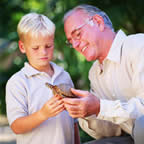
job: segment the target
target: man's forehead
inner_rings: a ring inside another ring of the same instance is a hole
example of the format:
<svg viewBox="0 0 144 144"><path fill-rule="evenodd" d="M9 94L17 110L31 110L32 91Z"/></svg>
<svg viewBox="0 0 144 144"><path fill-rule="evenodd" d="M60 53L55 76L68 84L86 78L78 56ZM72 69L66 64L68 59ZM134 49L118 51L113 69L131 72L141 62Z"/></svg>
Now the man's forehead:
<svg viewBox="0 0 144 144"><path fill-rule="evenodd" d="M85 19L89 16L85 13L83 12L85 11L82 11L78 10L80 11L75 11L69 16L68 16L67 20L71 21L75 20L74 21L80 22L83 21L81 22L85 21Z"/></svg>
<svg viewBox="0 0 144 144"><path fill-rule="evenodd" d="M86 20L88 16L87 14L82 11L78 10L80 11L76 11L71 14L67 19L65 22L65 25L69 27L67 28L70 29L72 31L78 27L76 26L78 26L84 23Z"/></svg>

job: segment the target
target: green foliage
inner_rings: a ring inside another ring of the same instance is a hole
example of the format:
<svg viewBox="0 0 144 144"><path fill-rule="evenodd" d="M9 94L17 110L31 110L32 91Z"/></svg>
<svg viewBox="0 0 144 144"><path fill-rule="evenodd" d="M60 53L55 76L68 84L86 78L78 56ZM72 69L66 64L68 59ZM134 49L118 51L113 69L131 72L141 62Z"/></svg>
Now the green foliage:
<svg viewBox="0 0 144 144"><path fill-rule="evenodd" d="M0 113L4 114L6 113L5 106L5 89L6 83L10 76L20 69L23 65L23 64L26 59L19 51L17 42L18 40L17 32L16 31L18 22L22 16L30 12L36 12L41 13L47 16L56 24L55 43L54 61L58 64L64 67L70 74L74 83L75 87L78 88L88 90L89 88L88 72L93 62L87 62L83 56L74 50L69 48L65 43L66 38L64 33L63 24L63 17L65 12L70 9L79 4L91 4L97 6L102 9L108 14L112 21L114 26L115 30L122 29L128 34L140 32L144 32L144 19L143 10L144 0L40 0L0 0ZM81 131L81 136L83 142L88 140L88 136L85 136L85 132Z"/></svg>
<svg viewBox="0 0 144 144"><path fill-rule="evenodd" d="M94 140L95 139L90 136L79 127L80 134L79 132L80 136L81 142L82 143Z"/></svg>

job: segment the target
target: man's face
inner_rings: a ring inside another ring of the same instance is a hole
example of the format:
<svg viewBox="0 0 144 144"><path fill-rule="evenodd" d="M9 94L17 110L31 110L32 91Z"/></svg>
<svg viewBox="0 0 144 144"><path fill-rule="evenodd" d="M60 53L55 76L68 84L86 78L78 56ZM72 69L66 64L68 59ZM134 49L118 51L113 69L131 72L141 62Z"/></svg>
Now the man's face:
<svg viewBox="0 0 144 144"><path fill-rule="evenodd" d="M87 15L87 14L81 11L77 11L72 14L72 15L68 17L64 24L64 28L67 39L70 44L72 44L72 47L85 56L85 57L88 61L92 61L98 59L100 53L99 52L98 45L99 47L98 36L100 32L98 29L98 28L93 21L92 17Z"/></svg>
<svg viewBox="0 0 144 144"><path fill-rule="evenodd" d="M43 36L40 34L39 33L38 37L33 37L29 34L28 33L25 37L24 42L22 42L22 47L20 49L22 53L25 53L30 64L32 66L40 71L44 71L48 69L46 68L49 68L49 61L51 61L53 56L54 42L54 36Z"/></svg>

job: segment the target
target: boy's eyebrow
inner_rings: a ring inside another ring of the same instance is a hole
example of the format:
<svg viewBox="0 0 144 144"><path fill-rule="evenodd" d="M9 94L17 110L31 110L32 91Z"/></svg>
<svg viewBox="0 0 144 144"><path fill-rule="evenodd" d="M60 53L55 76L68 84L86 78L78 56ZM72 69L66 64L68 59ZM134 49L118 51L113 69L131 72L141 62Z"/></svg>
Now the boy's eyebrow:
<svg viewBox="0 0 144 144"><path fill-rule="evenodd" d="M32 47L36 47L41 46L40 44L33 44ZM53 43L47 43L44 45L53 45Z"/></svg>
<svg viewBox="0 0 144 144"><path fill-rule="evenodd" d="M34 45L36 44L32 45L32 47L36 47L40 45Z"/></svg>

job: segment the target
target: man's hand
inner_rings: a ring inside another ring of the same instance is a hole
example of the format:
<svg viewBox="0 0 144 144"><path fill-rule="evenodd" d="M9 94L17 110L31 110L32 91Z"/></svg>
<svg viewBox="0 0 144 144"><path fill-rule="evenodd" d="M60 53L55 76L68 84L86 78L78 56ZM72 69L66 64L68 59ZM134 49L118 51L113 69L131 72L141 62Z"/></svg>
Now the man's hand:
<svg viewBox="0 0 144 144"><path fill-rule="evenodd" d="M78 90L71 88L72 93L75 95L79 97L80 98L65 98L63 99L64 103L64 105L66 109L73 118L81 118L95 114L98 115L98 114L100 110L100 101L97 97L93 95L89 92L88 91Z"/></svg>

